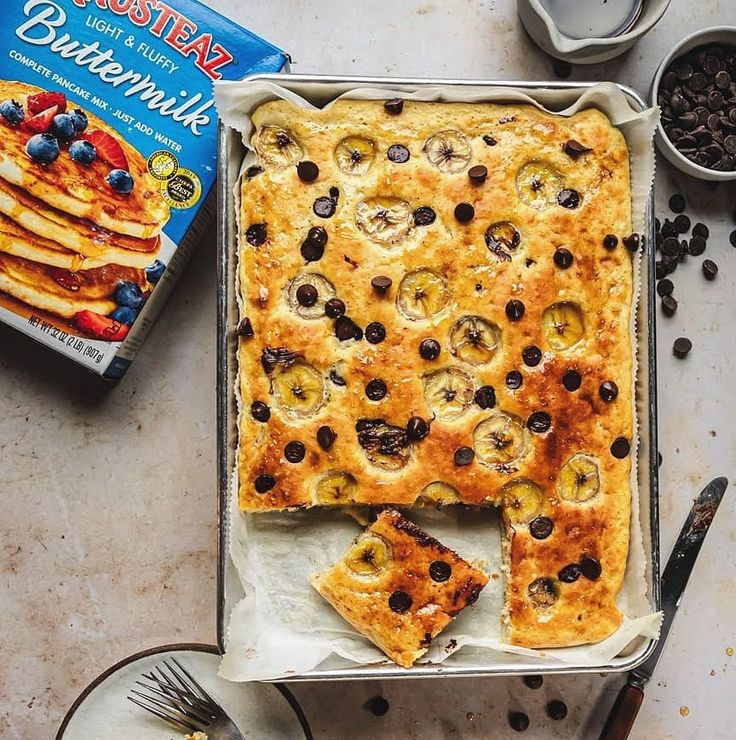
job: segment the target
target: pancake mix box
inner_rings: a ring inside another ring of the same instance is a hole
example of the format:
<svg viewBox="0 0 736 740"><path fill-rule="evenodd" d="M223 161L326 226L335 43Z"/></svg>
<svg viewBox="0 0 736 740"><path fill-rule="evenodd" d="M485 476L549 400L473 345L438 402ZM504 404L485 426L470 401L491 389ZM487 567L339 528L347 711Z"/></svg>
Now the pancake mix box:
<svg viewBox="0 0 736 740"><path fill-rule="evenodd" d="M238 79L257 72L280 71L287 61L283 52L193 0L3 0L0 45L0 320L106 377L119 378L124 374L185 262L210 219L217 158L217 118L212 97L212 82L222 79Z"/></svg>

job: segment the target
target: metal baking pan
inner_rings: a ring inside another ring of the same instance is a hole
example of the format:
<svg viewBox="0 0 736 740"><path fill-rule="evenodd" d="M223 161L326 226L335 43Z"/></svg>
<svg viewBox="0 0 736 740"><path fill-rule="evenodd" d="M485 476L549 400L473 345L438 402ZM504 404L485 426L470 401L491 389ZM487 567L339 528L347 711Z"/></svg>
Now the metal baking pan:
<svg viewBox="0 0 736 740"><path fill-rule="evenodd" d="M217 382L219 538L217 625L219 648L224 652L227 646L227 622L232 609L244 595L238 575L229 555L229 494L238 443L237 408L234 390L237 376L237 338L234 331L238 321L238 306L236 293L237 247L237 227L234 189L246 151L239 132L221 125L219 145L218 340L218 377ZM649 599L654 610L660 609L656 369L654 239L654 196L652 191L648 202L637 321L638 371L636 389L636 404L639 434L638 459L638 489L641 526L647 563L646 574ZM392 664L360 666L335 658L302 675L290 677L289 681L375 679L440 676L516 675L541 672L553 673L616 672L631 670L645 660L654 648L655 639L638 638L624 653L605 665L541 664L527 657L509 653L503 663L472 666L437 664L418 665L407 671ZM453 86L470 94L482 87L518 88L553 111L549 93L566 93L563 107L573 103L592 83L489 81L288 75L259 75L251 79L267 80L288 89L319 106L356 87L381 87L407 93L438 84ZM634 107L643 111L648 105L634 89L618 85Z"/></svg>

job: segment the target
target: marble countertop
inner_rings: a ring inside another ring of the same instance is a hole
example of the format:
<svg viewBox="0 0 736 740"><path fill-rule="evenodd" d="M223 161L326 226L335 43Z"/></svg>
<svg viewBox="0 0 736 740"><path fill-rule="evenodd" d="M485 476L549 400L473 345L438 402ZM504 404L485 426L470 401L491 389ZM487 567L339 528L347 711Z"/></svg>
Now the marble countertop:
<svg viewBox="0 0 736 740"><path fill-rule="evenodd" d="M215 642L217 510L215 456L215 232L207 234L131 370L117 387L106 386L8 328L0 328L0 631L0 738L52 738L64 713L81 689L109 664L143 648L180 641ZM690 217L710 225L707 254L721 269L712 285L703 279L697 258L691 258L674 274L679 310L670 320L658 313L662 552L666 558L692 500L706 481L720 473L736 479L736 394L733 389L732 358L736 340L736 250L729 245L736 186L709 190L658 160L657 213L667 215L667 197L677 191L687 196ZM295 72L518 79L554 79L550 60L532 44L517 20L514 0L373 0L366 2L283 0L247 4L234 0L209 0L212 6L289 50ZM530 690L517 678L293 684L317 738L475 738L516 736L505 720L509 709L524 709L532 720L525 737L594 738L623 679L618 675L548 677L539 691ZM733 736L736 632L736 509L730 489L698 562L657 673L650 686L632 738L725 738ZM656 65L678 39L698 28L734 20L730 0L704 0L697 4L675 0L659 25L627 55L602 65L574 68L571 80L618 80L645 93ZM565 700L571 713L557 724L545 717L544 704L553 697ZM676 336L690 336L694 349L684 362L671 356ZM389 712L378 718L363 707L376 694L389 700Z"/></svg>

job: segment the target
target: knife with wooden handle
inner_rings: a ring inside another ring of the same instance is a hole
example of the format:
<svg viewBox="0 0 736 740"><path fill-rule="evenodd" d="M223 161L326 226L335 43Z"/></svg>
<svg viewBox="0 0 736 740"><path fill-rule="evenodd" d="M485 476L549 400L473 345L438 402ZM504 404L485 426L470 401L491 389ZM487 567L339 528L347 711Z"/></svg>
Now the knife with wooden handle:
<svg viewBox="0 0 736 740"><path fill-rule="evenodd" d="M599 740L624 740L628 737L644 698L644 686L652 676L660 658L687 583L707 532L711 524L728 484L726 477L719 477L709 482L695 501L674 546L661 578L661 597L664 616L657 645L648 659L629 674L627 682L620 691L603 728Z"/></svg>

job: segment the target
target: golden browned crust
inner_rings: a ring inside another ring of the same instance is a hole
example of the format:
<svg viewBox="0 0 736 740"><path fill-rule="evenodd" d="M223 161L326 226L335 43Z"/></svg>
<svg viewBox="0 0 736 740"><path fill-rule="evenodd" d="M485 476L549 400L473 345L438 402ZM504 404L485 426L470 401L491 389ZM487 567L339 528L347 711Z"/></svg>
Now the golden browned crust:
<svg viewBox="0 0 736 740"><path fill-rule="evenodd" d="M240 340L242 414L239 474L241 508L251 511L355 502L409 505L429 497L426 487L437 480L447 484L440 501L503 505L509 542L508 578L509 640L534 647L576 644L600 639L611 633L621 619L614 602L622 582L628 548L631 461L612 456L611 443L633 435L631 338L632 260L621 241L632 230L628 154L623 137L598 110L587 110L567 119L519 105L406 103L400 115L388 115L380 102L344 100L323 111L304 111L279 100L261 106L253 116L262 173L242 179L240 274L243 316L249 318L255 336ZM495 388L496 405L488 409L471 402L456 419L434 418L428 437L405 447L398 431L391 433L389 471L368 458L386 428L359 443L357 420L380 418L393 427L404 428L410 416L433 417L424 394L428 376L447 368L468 379L473 392L485 384ZM302 319L285 298L292 279L305 270L326 277L359 327L381 321L387 333L384 342L338 341L331 318ZM437 217L429 226L407 225L405 237L390 245L359 227L366 199L396 197L411 211L430 205ZM441 276L450 297L446 307L431 320L411 320L397 308L397 291L404 276L421 268ZM302 417L286 412L278 396L287 363L260 363L266 348L285 348L298 355L296 375L304 380L303 366L312 367L320 400L316 412ZM294 156L318 163L319 179L307 185L258 139L265 126L285 128L303 151ZM476 315L496 326L496 353L452 348L451 335L461 318ZM335 146L347 136L363 136L373 143L374 159L364 174L346 174L337 164ZM455 148L470 155L451 173L428 141L440 131L460 131L465 138ZM489 249L485 235L492 223L513 222L521 238L517 248ZM299 249L310 227L323 226L329 238L322 259L306 264ZM557 572L586 556L602 565L600 578L561 582ZM528 587L537 578L552 578L555 604L533 607ZM339 190L335 215L324 220L313 213L315 198L329 196L332 186ZM505 486L520 479L532 481L538 492L522 506ZM546 310L562 302L580 307L584 335L574 343L578 315L555 315ZM545 515L553 521L553 532L543 541L530 536L529 521ZM429 336L441 342L441 355L431 362L419 357L419 343ZM381 401L368 400L364 387L373 377L385 381L389 394ZM532 413L542 411L551 416L551 428L538 434L525 427ZM304 461L290 464L283 455L286 443L297 440L306 446ZM328 424L338 436L328 452L316 444L317 429ZM522 350L530 344L543 349L542 362L532 368L522 361ZM386 150L395 143L407 146L411 158L402 164L389 161ZM560 380L567 369L579 371L583 383L578 391L567 391ZM249 409L254 401L266 402L272 412L266 424L253 419ZM472 203L476 217L462 224L453 215L457 203ZM606 380L616 382L619 397L609 403L601 399L598 387ZM483 164L489 172L484 184L470 184L467 167ZM376 295L370 280L382 274L394 281L386 296ZM573 209L557 204L562 189L576 190L581 202ZM467 466L456 465L455 450L474 446L477 457ZM511 322L504 307L513 298L526 307L522 319ZM248 243L247 229L265 223L267 238L263 244ZM564 270L552 260L560 246L572 252L573 264ZM522 388L509 390L504 379L512 369L524 376ZM571 155L562 147L571 138L592 149ZM262 494L255 488L259 475L272 477L274 486ZM600 480L596 491L588 480L577 491L576 475ZM606 233L619 237L615 250L602 246ZM327 494L318 487L327 475Z"/></svg>
<svg viewBox="0 0 736 740"><path fill-rule="evenodd" d="M319 592L350 624L367 637L399 665L408 668L427 651L430 642L463 609L476 601L488 578L483 572L472 566L395 510L389 509L380 513L376 522L357 538L344 558L327 571L313 576L312 583Z"/></svg>

